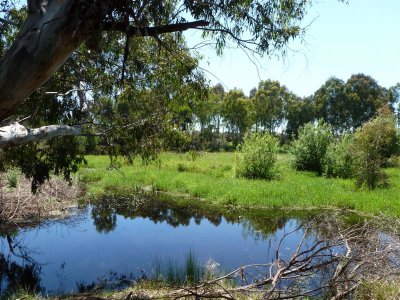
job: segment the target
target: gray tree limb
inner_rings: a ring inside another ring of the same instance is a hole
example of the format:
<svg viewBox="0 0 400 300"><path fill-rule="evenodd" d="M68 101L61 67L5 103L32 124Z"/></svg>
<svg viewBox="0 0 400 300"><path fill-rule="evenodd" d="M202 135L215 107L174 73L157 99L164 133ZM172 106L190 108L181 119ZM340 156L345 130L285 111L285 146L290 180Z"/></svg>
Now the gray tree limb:
<svg viewBox="0 0 400 300"><path fill-rule="evenodd" d="M0 18L0 22L8 24L14 26L18 26L17 23L14 22L10 20L2 18Z"/></svg>
<svg viewBox="0 0 400 300"><path fill-rule="evenodd" d="M0 127L0 148L24 144L31 142L39 141L51 138L57 136L61 136L80 135L81 131L81 127L77 126L59 125L54 125L44 126L39 128L31 129L25 127L19 123L15 122L7 126Z"/></svg>

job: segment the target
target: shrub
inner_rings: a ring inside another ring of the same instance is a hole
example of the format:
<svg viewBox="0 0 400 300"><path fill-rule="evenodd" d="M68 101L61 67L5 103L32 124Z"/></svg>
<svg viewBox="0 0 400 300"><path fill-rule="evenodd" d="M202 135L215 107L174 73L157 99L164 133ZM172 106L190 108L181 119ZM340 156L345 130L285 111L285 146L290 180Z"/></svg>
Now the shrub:
<svg viewBox="0 0 400 300"><path fill-rule="evenodd" d="M353 158L350 151L353 138L350 134L346 134L329 145L325 156L324 165L324 172L325 176L330 177L350 178L353 174Z"/></svg>
<svg viewBox="0 0 400 300"><path fill-rule="evenodd" d="M356 183L358 187L365 185L371 189L388 185L387 174L380 168L386 165L391 156L397 154L398 150L398 137L395 117L388 107L384 107L378 111L378 115L358 129L355 134L355 141L352 150L354 160Z"/></svg>
<svg viewBox="0 0 400 300"><path fill-rule="evenodd" d="M387 160L386 165L387 167L398 168L400 167L400 156L398 155L393 155Z"/></svg>
<svg viewBox="0 0 400 300"><path fill-rule="evenodd" d="M9 173L7 178L8 184L8 188L11 189L16 188L18 185L18 177L19 177L17 172L15 171L13 171Z"/></svg>
<svg viewBox="0 0 400 300"><path fill-rule="evenodd" d="M184 172L188 171L188 167L184 164L180 163L179 162L177 168L178 172Z"/></svg>
<svg viewBox="0 0 400 300"><path fill-rule="evenodd" d="M239 177L267 179L272 179L276 174L275 165L277 158L278 144L278 140L274 137L268 134L259 134L246 134L243 143L239 145L236 154L237 154L235 174Z"/></svg>
<svg viewBox="0 0 400 300"><path fill-rule="evenodd" d="M332 128L321 120L315 125L311 122L306 124L299 129L298 139L293 142L292 151L294 168L298 170L304 170L317 172L320 176L323 172L323 164L328 147L333 139Z"/></svg>

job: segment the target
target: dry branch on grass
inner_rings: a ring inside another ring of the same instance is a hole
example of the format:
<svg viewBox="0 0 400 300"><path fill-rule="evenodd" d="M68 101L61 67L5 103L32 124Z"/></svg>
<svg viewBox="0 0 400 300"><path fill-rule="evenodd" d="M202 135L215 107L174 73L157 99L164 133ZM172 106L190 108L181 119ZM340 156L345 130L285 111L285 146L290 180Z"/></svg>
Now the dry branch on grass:
<svg viewBox="0 0 400 300"><path fill-rule="evenodd" d="M71 185L67 182L58 178L54 178L40 187L36 194L32 194L31 189L31 181L21 175L15 175L18 183L16 187L10 187L7 181L7 174L3 173L0 176L0 223L19 222L24 222L52 217L62 217L68 207L74 204L76 199L83 193L77 185Z"/></svg>

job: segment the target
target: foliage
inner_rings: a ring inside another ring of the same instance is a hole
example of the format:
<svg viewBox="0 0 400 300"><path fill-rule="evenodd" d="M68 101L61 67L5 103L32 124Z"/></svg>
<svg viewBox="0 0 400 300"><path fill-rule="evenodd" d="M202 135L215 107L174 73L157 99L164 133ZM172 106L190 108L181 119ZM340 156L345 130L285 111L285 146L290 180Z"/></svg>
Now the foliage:
<svg viewBox="0 0 400 300"><path fill-rule="evenodd" d="M300 128L298 139L293 142L292 152L293 158L293 164L296 170L304 170L317 172L320 176L323 172L323 166L327 150L333 139L332 129L331 126L321 120L319 120L317 124L310 122Z"/></svg>
<svg viewBox="0 0 400 300"><path fill-rule="evenodd" d="M256 126L256 130L261 129L264 133L266 130L270 133L274 133L276 129L282 121L284 116L284 106L288 101L290 94L285 86L281 85L278 81L266 80L259 83L258 89L252 99L254 103L254 122Z"/></svg>
<svg viewBox="0 0 400 300"><path fill-rule="evenodd" d="M316 113L317 117L323 119L327 123L331 125L334 130L339 132L347 130L351 127L351 117L350 113L352 108L348 106L351 104L347 100L345 89L345 82L335 77L331 77L315 92L313 96L316 108Z"/></svg>
<svg viewBox="0 0 400 300"><path fill-rule="evenodd" d="M242 90L235 89L228 92L225 96L223 100L222 109L222 113L224 120L233 136L234 145L237 145L241 140L244 134L251 124L250 114L251 108L251 103L249 99L246 99Z"/></svg>
<svg viewBox="0 0 400 300"><path fill-rule="evenodd" d="M220 134L220 129L222 125L222 105L225 94L224 88L221 84L217 84L209 89L206 99L195 99L193 107L193 112L196 117L196 121L200 127L199 137L198 142L202 145L198 148L209 149L213 151L219 150L222 146Z"/></svg>
<svg viewBox="0 0 400 300"><path fill-rule="evenodd" d="M364 185L370 189L387 186L389 184L387 175L381 168L391 156L398 153L399 149L399 138L396 126L396 121L394 115L387 106L379 110L377 116L362 126L355 134L355 141L352 151L354 158L356 184L359 188Z"/></svg>
<svg viewBox="0 0 400 300"><path fill-rule="evenodd" d="M11 162L11 164L19 166L22 173L27 177L32 179L32 191L35 193L39 186L47 180L49 180L51 171L56 175L62 176L65 180L70 181L71 179L71 174L77 172L79 166L85 162L83 155L84 150L81 141L78 137L71 136L67 137L56 137L48 140L46 144L36 143L32 143L20 146L12 149L8 149L5 155L6 159Z"/></svg>
<svg viewBox="0 0 400 300"><path fill-rule="evenodd" d="M162 48L155 40L145 40L141 43L131 42L131 53L136 59L127 61L124 82L115 79L121 77L121 57L123 51L113 33L103 34L98 50L88 51L87 45L82 45L48 82L38 91L32 94L13 116L21 119L30 116L25 122L26 127L35 127L51 124L64 124L71 125L82 124L82 132L89 137L85 139L74 137L58 138L27 145L5 149L5 160L12 166L19 167L24 174L32 179L32 189L34 190L54 173L61 174L68 180L83 160L83 155L89 148L99 153L105 153L112 157L122 155L131 158L138 156L147 161L154 159L158 151L166 146L187 148L189 142L185 133L180 129L193 121L187 116L192 116L190 101L203 97L208 93L201 73L195 70L199 60L184 50L185 42L177 36L164 35L161 41L172 44L169 49ZM82 95L76 92L61 96L44 93L57 91L64 92L66 84L69 88L82 87L87 91Z"/></svg>
<svg viewBox="0 0 400 300"><path fill-rule="evenodd" d="M17 187L18 185L18 173L16 171L12 171L11 173L10 171L7 177L8 188L12 189Z"/></svg>
<svg viewBox="0 0 400 300"><path fill-rule="evenodd" d="M390 280L390 278L385 278L378 281L369 282L367 281L362 283L356 290L354 296L354 300L385 300L392 299L394 300L399 298L400 292L400 286L396 280L397 278Z"/></svg>
<svg viewBox="0 0 400 300"><path fill-rule="evenodd" d="M163 31L176 25L188 24L188 18L210 24L203 29L203 38L214 38L216 51L221 54L224 47L232 43L249 51L270 55L285 52L289 40L303 35L304 31L300 25L312 1L283 1L279 0L263 1L153 1L97 1L95 5L108 7L94 11L100 26L91 26L89 18L77 25L76 32L85 27L89 31L84 34L91 37L78 47L47 83L30 95L14 114L12 120L24 119L27 128L55 124L81 126L84 139L62 138L7 149L1 153L0 168L19 167L26 176L33 179L33 191L53 173L61 174L68 180L83 159L82 154L90 152L106 153L111 157L122 155L132 160L136 155L147 161L153 159L162 148L187 150L191 146L216 150L233 148L242 140L244 133L254 125L272 132L287 121L286 134L295 135L300 126L314 119L314 103L308 98L302 99L292 94L277 81L267 80L260 83L258 89L251 92L254 101L249 101L241 91L235 90L226 93L220 84L210 89L203 73L197 69L200 57L189 51L181 30ZM385 91L369 76L358 74L349 79L345 88L346 97L359 105L350 105L353 119L363 120L385 101L395 102L396 89ZM13 27L5 21L0 24L0 53L3 57L12 46L27 16L27 9L16 1L6 0L0 3L3 18L17 24ZM328 109L330 117L321 116L334 126L340 126L337 121L331 122L335 105L342 106L342 98L333 99L331 93L322 110ZM132 35L132 27L142 33L150 28L158 28L162 33L155 38ZM193 132L198 124L201 132L196 138ZM229 134L220 134L221 128L229 128ZM62 140L66 144L71 141L72 146L60 145ZM77 11L85 6L76 4ZM353 114L363 111L363 116Z"/></svg>
<svg viewBox="0 0 400 300"><path fill-rule="evenodd" d="M244 139L243 143L238 147L237 154L236 168L235 172L238 177L250 178L271 179L276 175L275 164L277 159L278 145L278 140L270 134L261 134L258 133L254 134L247 134Z"/></svg>
<svg viewBox="0 0 400 300"><path fill-rule="evenodd" d="M328 146L324 162L324 174L328 177L333 177L348 178L352 177L353 173L353 158L351 154L350 150L353 140L353 136L349 134L345 134L338 138Z"/></svg>
<svg viewBox="0 0 400 300"><path fill-rule="evenodd" d="M376 80L369 76L361 73L352 75L346 82L334 77L329 78L314 94L313 97L316 107L316 113L318 118L322 118L326 122L331 125L336 132L341 132L353 130L359 127L365 122L369 120L377 111L381 107L396 102L396 97L395 88L386 89L379 85Z"/></svg>
<svg viewBox="0 0 400 300"><path fill-rule="evenodd" d="M285 133L290 137L297 138L298 134L299 128L305 124L314 120L315 116L315 106L312 98L308 97L303 99L291 93L291 96L286 104L286 112L285 117L287 121Z"/></svg>
<svg viewBox="0 0 400 300"><path fill-rule="evenodd" d="M370 76L363 74L353 74L347 81L345 85L345 91L349 107L348 110L350 113L350 124L353 129L360 127L365 122L371 119L381 107L388 104L390 99L388 97L387 90L379 85L375 79Z"/></svg>

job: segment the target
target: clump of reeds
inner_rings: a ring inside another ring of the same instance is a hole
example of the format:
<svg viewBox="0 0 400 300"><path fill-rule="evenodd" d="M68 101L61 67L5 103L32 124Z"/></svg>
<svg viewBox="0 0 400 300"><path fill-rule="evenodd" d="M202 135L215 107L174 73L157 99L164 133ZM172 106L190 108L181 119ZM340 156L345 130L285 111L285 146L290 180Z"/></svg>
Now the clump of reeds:
<svg viewBox="0 0 400 300"><path fill-rule="evenodd" d="M169 259L165 264L161 260L157 260L153 269L155 279L160 280L168 284L176 286L183 285L200 283L202 281L204 272L202 265L201 265L193 252L190 250L188 254L187 254L183 263L179 263L171 259Z"/></svg>

